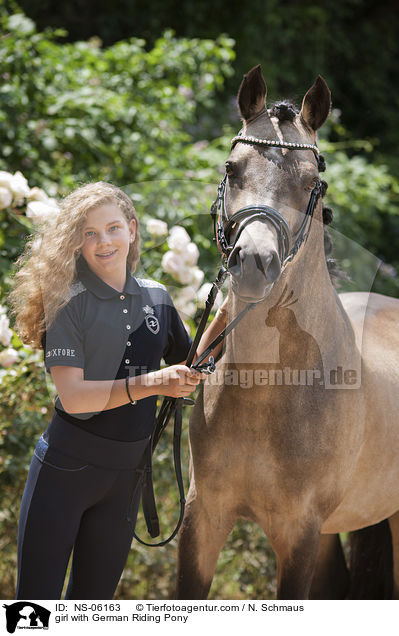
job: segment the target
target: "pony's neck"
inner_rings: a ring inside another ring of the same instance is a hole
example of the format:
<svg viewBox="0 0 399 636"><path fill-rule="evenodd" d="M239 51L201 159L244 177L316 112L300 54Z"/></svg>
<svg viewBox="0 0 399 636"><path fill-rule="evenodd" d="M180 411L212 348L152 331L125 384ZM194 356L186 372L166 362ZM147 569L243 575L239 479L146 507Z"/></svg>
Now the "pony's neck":
<svg viewBox="0 0 399 636"><path fill-rule="evenodd" d="M226 345L227 360L243 361L251 355L253 361L260 362L258 358L270 355L272 360L283 345L294 354L296 350L301 357L314 355L312 347L308 347L310 341L318 344L323 354L329 358L331 364L340 364L343 358L352 357L356 346L353 329L330 279L325 259L321 232L316 232L300 250L292 262L288 264L280 279L268 297L249 312L236 328ZM235 316L246 306L230 291L229 319ZM290 295L285 307L284 301ZM302 349L310 348L308 353Z"/></svg>

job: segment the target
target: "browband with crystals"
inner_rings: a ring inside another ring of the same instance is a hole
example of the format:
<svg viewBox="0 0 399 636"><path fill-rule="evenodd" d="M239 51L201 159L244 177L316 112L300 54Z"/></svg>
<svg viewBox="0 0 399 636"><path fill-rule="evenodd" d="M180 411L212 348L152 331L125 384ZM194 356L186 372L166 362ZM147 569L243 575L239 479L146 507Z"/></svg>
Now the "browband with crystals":
<svg viewBox="0 0 399 636"><path fill-rule="evenodd" d="M236 143L241 142L250 144L254 144L292 149L305 149L312 150L316 155L318 157L320 153L319 148L315 145L303 143L289 142L277 140L260 139L255 137L250 136L236 135L231 141L232 149Z"/></svg>

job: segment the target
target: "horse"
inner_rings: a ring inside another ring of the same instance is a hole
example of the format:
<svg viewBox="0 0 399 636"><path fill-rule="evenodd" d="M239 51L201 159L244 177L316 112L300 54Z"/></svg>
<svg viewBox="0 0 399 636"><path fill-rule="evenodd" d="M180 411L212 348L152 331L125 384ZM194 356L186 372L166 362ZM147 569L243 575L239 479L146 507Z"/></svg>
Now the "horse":
<svg viewBox="0 0 399 636"><path fill-rule="evenodd" d="M360 292L338 294L331 281L325 258L322 195L326 185L318 176L323 162L317 149L317 132L331 112L331 92L320 75L305 95L299 112L283 102L267 110L267 88L259 65L244 75L237 98L243 129L234 139L223 182L219 188L217 241L229 271L228 315L231 320L250 302L254 305L228 337L216 364L216 372L201 387L189 422L190 480L186 510L178 542L176 598L183 599L205 599L208 595L218 558L229 534L239 517L248 519L262 527L277 557L277 599L344 598L348 584L348 573L338 533L348 533L388 520L392 537L394 598L399 598L399 334L399 300L379 294ZM239 379L251 373L253 382L245 385Z"/></svg>

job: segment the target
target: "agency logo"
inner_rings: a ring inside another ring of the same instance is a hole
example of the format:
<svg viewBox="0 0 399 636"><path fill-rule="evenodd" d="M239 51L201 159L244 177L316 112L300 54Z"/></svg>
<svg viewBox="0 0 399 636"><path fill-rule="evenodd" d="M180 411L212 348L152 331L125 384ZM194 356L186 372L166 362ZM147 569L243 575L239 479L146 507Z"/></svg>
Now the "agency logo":
<svg viewBox="0 0 399 636"><path fill-rule="evenodd" d="M4 604L3 606L6 611L6 624L8 633L13 634L16 629L48 629L49 619L51 612L47 609L35 603L27 601L20 601L8 605Z"/></svg>

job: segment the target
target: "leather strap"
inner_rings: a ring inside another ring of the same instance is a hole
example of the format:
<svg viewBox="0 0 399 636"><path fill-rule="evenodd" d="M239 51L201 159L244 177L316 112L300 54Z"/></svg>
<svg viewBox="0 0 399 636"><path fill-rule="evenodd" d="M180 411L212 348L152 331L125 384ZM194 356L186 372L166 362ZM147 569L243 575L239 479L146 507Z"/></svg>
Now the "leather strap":
<svg viewBox="0 0 399 636"><path fill-rule="evenodd" d="M180 514L178 522L172 534L166 539L160 542L153 544L144 541L134 532L134 536L140 544L150 547L160 547L165 545L171 541L176 535L180 527L183 520L185 505L184 485L181 467L181 444L182 422L182 406L183 398L165 398L171 403L172 408L167 410L165 420L161 423L164 429L173 413L174 415L174 439L173 443L175 472L180 498ZM152 455L154 448L154 443L158 440L154 436L152 445L147 447L146 455L141 467L136 471L139 476L136 487L133 490L129 506L129 512L132 506L135 494L141 482L142 484L142 505L148 531L152 538L158 537L160 533L159 520L157 512L153 486ZM132 520L129 514L128 520L132 525Z"/></svg>
<svg viewBox="0 0 399 636"><path fill-rule="evenodd" d="M152 455L171 417L174 416L174 427L173 448L175 472L180 498L180 514L178 522L172 533L166 540L153 544L143 541L134 531L134 536L140 544L150 547L161 547L170 542L176 535L182 523L185 509L185 500L184 487L181 464L182 404L195 404L190 398L177 398L165 397L159 411L151 441L146 450L145 456L136 472L137 479L132 491L127 516L129 523L133 524L130 514L134 498L138 488L142 483L142 505L148 531L152 539L160 534L158 517L153 486ZM192 361L200 339L204 330L218 290L225 278L227 271L222 267L209 293L197 332L191 346L186 363L193 368L201 369L200 364L216 347L256 303L249 303L212 342L204 353L192 365Z"/></svg>
<svg viewBox="0 0 399 636"><path fill-rule="evenodd" d="M160 532L159 520L156 507L153 483L152 454L152 449L149 445L147 448L145 460L144 473L142 491L142 506L148 532L152 538L159 536Z"/></svg>

